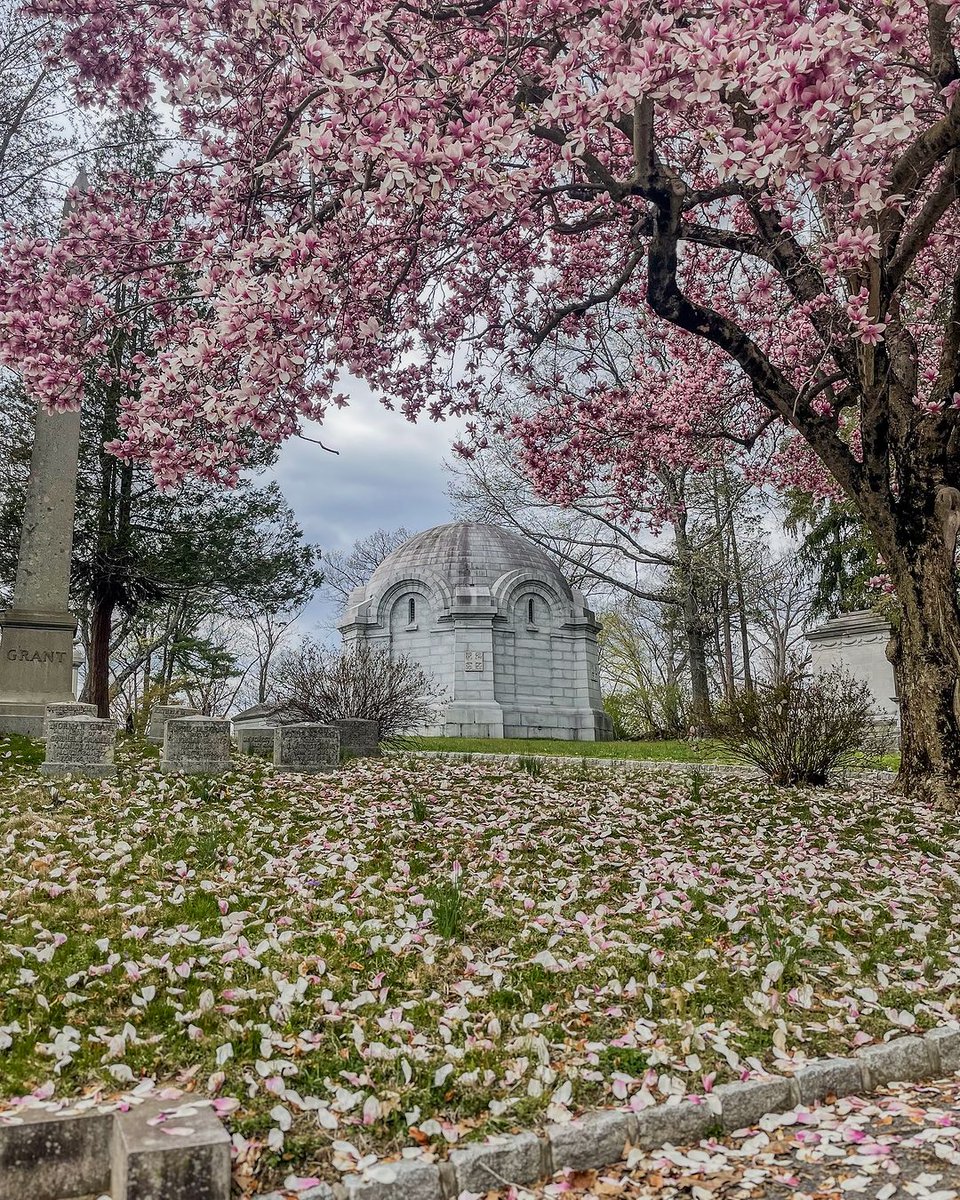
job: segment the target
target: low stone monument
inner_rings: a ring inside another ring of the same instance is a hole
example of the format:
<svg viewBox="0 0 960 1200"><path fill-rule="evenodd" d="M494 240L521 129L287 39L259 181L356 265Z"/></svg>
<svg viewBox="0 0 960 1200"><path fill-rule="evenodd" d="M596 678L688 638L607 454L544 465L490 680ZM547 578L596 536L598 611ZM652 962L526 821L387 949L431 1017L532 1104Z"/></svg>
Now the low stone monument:
<svg viewBox="0 0 960 1200"><path fill-rule="evenodd" d="M871 693L878 722L900 724L893 668L886 656L886 648L891 635L891 627L887 620L870 610L859 610L832 618L821 626L806 633L811 649L811 666L815 672L826 672L838 668L867 685Z"/></svg>
<svg viewBox="0 0 960 1200"><path fill-rule="evenodd" d="M230 722L226 719L193 715L166 720L161 769L164 773L219 774L230 770L230 753L231 749Z"/></svg>
<svg viewBox="0 0 960 1200"><path fill-rule="evenodd" d="M379 725L376 720L356 718L334 720L332 724L340 733L340 754L345 760L356 757L378 756L380 752L379 745Z"/></svg>
<svg viewBox="0 0 960 1200"><path fill-rule="evenodd" d="M266 756L271 757L274 751L276 726L249 726L236 729L237 748L241 754Z"/></svg>
<svg viewBox="0 0 960 1200"><path fill-rule="evenodd" d="M336 726L317 723L304 722L278 726L274 732L274 764L278 770L302 773L324 773L336 770L340 759L340 735Z"/></svg>
<svg viewBox="0 0 960 1200"><path fill-rule="evenodd" d="M114 760L116 724L112 718L99 718L95 716L65 716L49 718L45 760L41 767L41 773L48 776L78 775L93 778L115 777L117 769Z"/></svg>
<svg viewBox="0 0 960 1200"><path fill-rule="evenodd" d="M168 720L191 716L198 715L197 709L187 705L157 705L152 708L146 736L147 740L161 745L164 740L165 725Z"/></svg>
<svg viewBox="0 0 960 1200"><path fill-rule="evenodd" d="M65 702L61 703L48 704L45 709L43 729L44 740L48 737L49 723L52 719L74 716L89 716L96 717L98 713L97 706L93 704L74 702Z"/></svg>

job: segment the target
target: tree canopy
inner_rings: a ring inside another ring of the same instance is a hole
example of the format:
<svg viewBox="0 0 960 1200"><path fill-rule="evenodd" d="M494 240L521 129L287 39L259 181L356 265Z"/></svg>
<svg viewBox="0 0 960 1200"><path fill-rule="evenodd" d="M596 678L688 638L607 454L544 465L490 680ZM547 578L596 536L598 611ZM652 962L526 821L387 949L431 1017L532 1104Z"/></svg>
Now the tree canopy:
<svg viewBox="0 0 960 1200"><path fill-rule="evenodd" d="M960 793L960 619L953 568L960 512L959 6L951 0L704 0L476 0L463 4L246 0L217 5L204 0L32 0L32 11L57 24L82 98L137 108L159 91L173 108L184 156L132 191L121 177L77 200L61 238L11 238L0 263L0 359L21 373L30 392L54 406L77 404L88 365L145 305L155 313L149 347L127 369L141 377L124 399L115 451L145 461L166 484L190 472L233 479L250 450L249 432L276 442L342 399L345 374L360 376L407 414L498 410L498 375L528 380L540 407L515 428L538 490L565 504L597 473L608 481L612 507L638 508L657 464L697 464L712 444L750 448L770 430L793 431L774 466L780 481L847 497L870 532L901 607L894 649L903 728L903 783L951 804ZM612 385L603 364L610 337L630 343L629 367Z"/></svg>

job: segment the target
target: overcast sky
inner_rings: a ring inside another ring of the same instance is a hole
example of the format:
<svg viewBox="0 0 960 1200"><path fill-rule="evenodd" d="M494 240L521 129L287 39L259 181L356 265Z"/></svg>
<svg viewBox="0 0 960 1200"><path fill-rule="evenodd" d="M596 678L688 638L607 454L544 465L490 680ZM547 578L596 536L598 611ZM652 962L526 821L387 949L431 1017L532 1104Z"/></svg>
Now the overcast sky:
<svg viewBox="0 0 960 1200"><path fill-rule="evenodd" d="M321 427L305 427L305 434L318 437L338 455L331 454L309 441L294 438L283 447L275 474L309 541L320 545L324 552L347 549L358 539L379 528L392 529L405 525L413 533L451 519L444 460L451 458L450 447L463 430L460 421L437 423L424 419L413 425L397 412L386 411L360 384L353 386L354 398L348 408L333 411ZM317 600L304 616L303 629L330 624L335 617L331 607Z"/></svg>

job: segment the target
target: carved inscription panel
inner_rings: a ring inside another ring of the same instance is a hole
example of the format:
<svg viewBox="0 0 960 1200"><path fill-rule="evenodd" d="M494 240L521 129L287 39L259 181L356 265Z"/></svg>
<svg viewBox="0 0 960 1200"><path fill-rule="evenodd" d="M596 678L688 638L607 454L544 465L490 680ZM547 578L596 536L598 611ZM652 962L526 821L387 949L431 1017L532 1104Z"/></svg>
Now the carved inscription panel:
<svg viewBox="0 0 960 1200"><path fill-rule="evenodd" d="M48 650L42 651L22 648L12 648L6 651L6 658L10 661L49 663L63 663L67 658L66 652Z"/></svg>
<svg viewBox="0 0 960 1200"><path fill-rule="evenodd" d="M467 651L465 654L465 662L464 669L468 672L482 672L484 669L484 651Z"/></svg>

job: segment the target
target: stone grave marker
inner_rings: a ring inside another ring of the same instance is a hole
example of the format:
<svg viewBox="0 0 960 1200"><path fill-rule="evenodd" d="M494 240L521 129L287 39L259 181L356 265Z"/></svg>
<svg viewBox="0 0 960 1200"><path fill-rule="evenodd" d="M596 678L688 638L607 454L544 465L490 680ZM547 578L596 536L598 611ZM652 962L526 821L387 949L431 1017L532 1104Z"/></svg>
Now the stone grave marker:
<svg viewBox="0 0 960 1200"><path fill-rule="evenodd" d="M117 770L114 760L116 724L112 718L100 718L93 716L54 717L49 720L45 759L40 772L48 776L76 775L94 778L114 778Z"/></svg>
<svg viewBox="0 0 960 1200"><path fill-rule="evenodd" d="M166 773L209 774L220 774L229 770L231 745L230 724L228 719L191 715L166 721L161 764L161 770Z"/></svg>
<svg viewBox="0 0 960 1200"><path fill-rule="evenodd" d="M265 726L250 726L237 728L236 735L238 750L243 754L253 754L271 757L274 751L276 726Z"/></svg>
<svg viewBox="0 0 960 1200"><path fill-rule="evenodd" d="M355 718L333 720L333 726L338 729L340 736L340 750L343 758L378 756L380 752L379 745L379 726L376 720Z"/></svg>
<svg viewBox="0 0 960 1200"><path fill-rule="evenodd" d="M163 744L165 725L168 720L197 715L197 709L187 705L157 705L152 708L150 719L146 735L147 740L159 744Z"/></svg>
<svg viewBox="0 0 960 1200"><path fill-rule="evenodd" d="M47 739L49 732L49 723L51 719L55 719L72 716L89 716L96 717L98 714L97 705L75 702L63 702L46 705L43 726L43 738Z"/></svg>
<svg viewBox="0 0 960 1200"><path fill-rule="evenodd" d="M274 764L278 770L303 773L323 773L335 771L339 763L340 753L340 735L336 726L317 723L304 722L278 726L274 732Z"/></svg>

